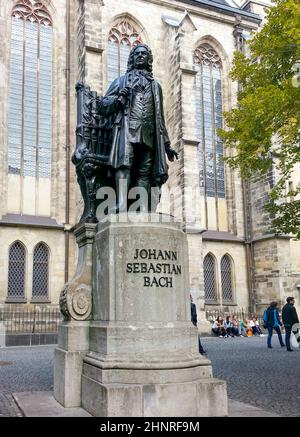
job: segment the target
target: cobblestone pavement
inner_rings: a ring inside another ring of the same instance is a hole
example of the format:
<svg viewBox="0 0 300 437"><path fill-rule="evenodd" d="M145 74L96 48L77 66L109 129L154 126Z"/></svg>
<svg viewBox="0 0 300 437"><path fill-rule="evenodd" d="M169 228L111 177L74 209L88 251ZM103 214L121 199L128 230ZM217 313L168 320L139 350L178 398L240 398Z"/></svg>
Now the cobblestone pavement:
<svg viewBox="0 0 300 437"><path fill-rule="evenodd" d="M300 348L291 353L280 347L277 336L273 335L271 350L266 347L267 337L237 338L203 338L202 342L204 347L208 352L208 357L212 362L214 376L227 381L228 397L235 400L255 406L282 416L291 416L300 417Z"/></svg>
<svg viewBox="0 0 300 437"><path fill-rule="evenodd" d="M53 390L53 358L54 346L39 346L37 347L22 347L0 348L0 417L15 416L21 416L21 414L10 393L26 391L41 391L39 390L49 391Z"/></svg>
<svg viewBox="0 0 300 437"><path fill-rule="evenodd" d="M0 392L0 418L3 417L20 417L23 415L22 414L16 404L11 394L10 393Z"/></svg>
<svg viewBox="0 0 300 437"><path fill-rule="evenodd" d="M228 392L229 398L273 412L283 416L300 416L300 348L293 353L288 353L285 348L281 348L275 335L273 339L273 349L266 349L266 337L221 339L217 338L202 338L203 345L208 351L208 357L212 362L214 376L227 381ZM53 346L40 346L37 347L0 348L0 416L16 416L21 415L10 393L26 391L53 391Z"/></svg>

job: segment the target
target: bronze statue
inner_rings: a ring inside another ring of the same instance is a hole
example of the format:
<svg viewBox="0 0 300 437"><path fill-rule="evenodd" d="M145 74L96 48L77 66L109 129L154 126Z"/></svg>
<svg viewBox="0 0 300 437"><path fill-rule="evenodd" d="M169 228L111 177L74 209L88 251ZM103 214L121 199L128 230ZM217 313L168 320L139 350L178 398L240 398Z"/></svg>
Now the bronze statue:
<svg viewBox="0 0 300 437"><path fill-rule="evenodd" d="M164 119L162 90L158 82L153 78L152 71L153 58L150 48L144 44L139 44L132 49L128 61L128 68L126 74L113 81L104 97L100 98L87 87L77 85L79 96L78 110L77 145L73 158L76 168L79 182L86 206L82 221L96 221L95 213L97 205L95 191L104 184L115 188L117 195L117 204L112 212L125 212L128 207L128 192L131 187L142 188L148 195L152 187L160 188L168 178L168 165L166 161L166 154L171 162L179 156L171 146ZM149 197L144 209L148 210L150 206Z"/></svg>

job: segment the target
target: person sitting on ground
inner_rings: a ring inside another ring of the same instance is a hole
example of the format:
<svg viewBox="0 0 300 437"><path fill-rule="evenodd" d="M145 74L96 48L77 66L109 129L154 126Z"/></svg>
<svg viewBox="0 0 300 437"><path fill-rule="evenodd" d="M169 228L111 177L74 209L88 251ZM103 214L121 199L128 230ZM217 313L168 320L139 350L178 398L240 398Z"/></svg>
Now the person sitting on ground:
<svg viewBox="0 0 300 437"><path fill-rule="evenodd" d="M232 327L232 331L234 336L242 335L241 334L240 329L240 325L237 319L236 315L232 315L231 319Z"/></svg>
<svg viewBox="0 0 300 437"><path fill-rule="evenodd" d="M233 326L231 318L231 316L226 316L226 318L224 322L224 326L227 332L227 333L230 337L234 337L233 330Z"/></svg>
<svg viewBox="0 0 300 437"><path fill-rule="evenodd" d="M244 319L242 319L240 320L239 331L239 335L242 336L247 337L246 327L247 325L245 323Z"/></svg>
<svg viewBox="0 0 300 437"><path fill-rule="evenodd" d="M248 319L244 319L244 321L246 332L247 337L251 337L253 335L252 331L252 327L250 323L250 320Z"/></svg>
<svg viewBox="0 0 300 437"><path fill-rule="evenodd" d="M212 328L212 332L222 338L222 337L227 338L228 336L226 329L224 326L223 320L221 316L218 316L214 323L213 324Z"/></svg>
<svg viewBox="0 0 300 437"><path fill-rule="evenodd" d="M252 329L253 336L254 335L264 336L261 329L259 325L259 323L256 317L254 316L250 322Z"/></svg>

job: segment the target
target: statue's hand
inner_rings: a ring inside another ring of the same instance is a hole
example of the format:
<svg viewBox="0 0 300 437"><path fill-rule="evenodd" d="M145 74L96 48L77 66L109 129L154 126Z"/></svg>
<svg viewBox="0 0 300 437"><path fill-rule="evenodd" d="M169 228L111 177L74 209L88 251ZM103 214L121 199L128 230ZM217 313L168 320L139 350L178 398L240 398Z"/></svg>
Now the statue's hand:
<svg viewBox="0 0 300 437"><path fill-rule="evenodd" d="M130 89L128 88L130 87L124 87L124 88L120 90L118 97L118 100L124 105L125 105L129 94Z"/></svg>
<svg viewBox="0 0 300 437"><path fill-rule="evenodd" d="M178 159L179 156L177 152L170 146L168 147L166 147L166 153L168 157L168 158L170 161L174 161L174 158Z"/></svg>

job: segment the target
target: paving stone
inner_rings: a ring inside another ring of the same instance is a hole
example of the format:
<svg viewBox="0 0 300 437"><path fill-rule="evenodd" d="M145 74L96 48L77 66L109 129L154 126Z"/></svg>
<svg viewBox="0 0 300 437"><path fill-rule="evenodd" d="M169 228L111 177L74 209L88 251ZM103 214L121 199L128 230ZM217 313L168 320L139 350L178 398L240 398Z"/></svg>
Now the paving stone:
<svg viewBox="0 0 300 437"><path fill-rule="evenodd" d="M225 339L221 338L203 338L202 342L204 347L208 352L208 357L212 362L214 377L226 380L229 398L242 402L285 417L300 417L300 375L299 371L300 359L300 347L292 353L287 352L286 348L281 348L275 334L272 340L272 349L267 349L267 337L242 338L238 337Z"/></svg>
<svg viewBox="0 0 300 437"><path fill-rule="evenodd" d="M230 414L244 414L239 403L248 404L263 411L248 409L247 415L258 414L265 416L271 413L281 416L300 417L300 376L299 372L300 354L300 348L291 353L280 347L277 337L274 334L272 344L274 349L266 349L267 337L221 339L217 338L202 338L203 347L208 350L208 358L212 361L214 377L226 380L229 398L234 402L229 401ZM0 417L17 416L21 414L13 400L12 393L34 391L53 391L53 364L54 346L40 346L35 347L0 348L0 361L10 362L11 364L0 366Z"/></svg>
<svg viewBox="0 0 300 437"><path fill-rule="evenodd" d="M14 393L13 397L23 413L25 417L93 417L82 408L65 408L56 401L53 396L53 392L45 391L37 391L31 392Z"/></svg>
<svg viewBox="0 0 300 437"><path fill-rule="evenodd" d="M16 404L13 397L11 393L4 393L0 391L0 417L22 417L22 414L20 410Z"/></svg>

